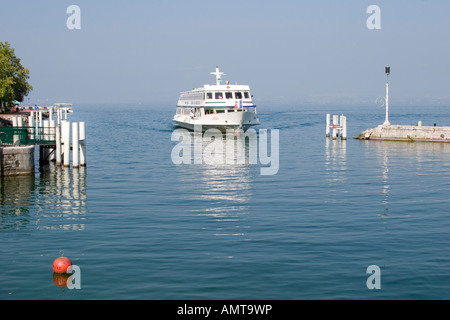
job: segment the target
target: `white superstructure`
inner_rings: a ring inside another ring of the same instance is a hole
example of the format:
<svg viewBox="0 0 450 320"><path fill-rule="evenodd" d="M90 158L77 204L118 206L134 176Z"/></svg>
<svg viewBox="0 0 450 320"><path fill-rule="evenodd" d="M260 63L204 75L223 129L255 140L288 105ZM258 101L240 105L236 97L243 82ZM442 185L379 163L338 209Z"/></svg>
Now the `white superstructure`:
<svg viewBox="0 0 450 320"><path fill-rule="evenodd" d="M194 131L194 126L201 125L203 131L212 128L216 128L224 132L228 129L241 129L246 130L250 127L259 124L259 120L256 113L256 107L252 101L252 96L248 85L232 85L227 81L224 85L222 82L222 74L216 66L216 71L210 73L216 76L216 85L208 85L185 92L181 92L177 105L177 110L173 120L175 125L189 129Z"/></svg>

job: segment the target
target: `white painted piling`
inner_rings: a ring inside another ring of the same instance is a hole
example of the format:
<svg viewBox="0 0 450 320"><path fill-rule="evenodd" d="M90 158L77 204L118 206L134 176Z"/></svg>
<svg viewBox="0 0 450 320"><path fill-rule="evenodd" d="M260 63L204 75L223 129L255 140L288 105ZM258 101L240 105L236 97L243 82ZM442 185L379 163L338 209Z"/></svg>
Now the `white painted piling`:
<svg viewBox="0 0 450 320"><path fill-rule="evenodd" d="M64 150L63 153L63 165L66 167L70 167L70 122L64 121L62 124L62 130L64 138L63 143Z"/></svg>
<svg viewBox="0 0 450 320"><path fill-rule="evenodd" d="M18 117L17 118L17 126L19 127L23 127L23 120L21 116L20 116Z"/></svg>
<svg viewBox="0 0 450 320"><path fill-rule="evenodd" d="M18 125L17 121L17 117L15 115L12 119L12 125L13 127L17 127Z"/></svg>
<svg viewBox="0 0 450 320"><path fill-rule="evenodd" d="M79 166L79 133L78 135L79 130L79 126L77 122L73 122L75 123L72 123L72 162L73 168L78 168Z"/></svg>
<svg viewBox="0 0 450 320"><path fill-rule="evenodd" d="M326 114L326 137L330 137L330 124L331 116L330 114Z"/></svg>
<svg viewBox="0 0 450 320"><path fill-rule="evenodd" d="M79 130L80 150L80 166L86 166L86 139L85 122L80 122L79 125Z"/></svg>
<svg viewBox="0 0 450 320"><path fill-rule="evenodd" d="M43 134L44 136L43 135L44 140L49 140L49 120L43 120Z"/></svg>
<svg viewBox="0 0 450 320"><path fill-rule="evenodd" d="M55 120L49 120L49 140L53 140L54 138L56 141L56 124ZM49 160L54 161L55 159L55 150L56 152L55 148L54 150L50 155L50 156Z"/></svg>
<svg viewBox="0 0 450 320"><path fill-rule="evenodd" d="M341 133L341 140L346 140L347 138L347 125L346 116L343 116L342 114L341 119L341 128L342 126Z"/></svg>
<svg viewBox="0 0 450 320"><path fill-rule="evenodd" d="M337 133L338 119L338 115L333 115L333 123L332 138L334 141L337 137Z"/></svg>
<svg viewBox="0 0 450 320"><path fill-rule="evenodd" d="M58 165L61 165L61 125L58 125L55 129L55 140L56 145L55 149L56 155L55 154L57 166Z"/></svg>
<svg viewBox="0 0 450 320"><path fill-rule="evenodd" d="M347 125L346 116L342 115L341 116L335 115L333 115L332 119L332 123L330 123L331 116L330 114L326 114L326 137L330 137L330 130L332 127L332 133L331 135L333 140L337 139L338 133L342 140L346 140L347 138Z"/></svg>

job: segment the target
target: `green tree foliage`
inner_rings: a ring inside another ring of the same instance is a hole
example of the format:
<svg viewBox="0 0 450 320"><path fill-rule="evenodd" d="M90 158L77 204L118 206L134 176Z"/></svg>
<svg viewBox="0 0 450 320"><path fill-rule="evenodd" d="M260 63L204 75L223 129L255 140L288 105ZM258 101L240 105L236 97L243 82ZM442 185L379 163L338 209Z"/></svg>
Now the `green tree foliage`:
<svg viewBox="0 0 450 320"><path fill-rule="evenodd" d="M16 57L13 49L8 42L0 42L0 106L2 112L11 107L14 100L19 101L23 101L24 97L32 90L32 86L27 81L29 78L29 69L25 68L21 65L20 59Z"/></svg>

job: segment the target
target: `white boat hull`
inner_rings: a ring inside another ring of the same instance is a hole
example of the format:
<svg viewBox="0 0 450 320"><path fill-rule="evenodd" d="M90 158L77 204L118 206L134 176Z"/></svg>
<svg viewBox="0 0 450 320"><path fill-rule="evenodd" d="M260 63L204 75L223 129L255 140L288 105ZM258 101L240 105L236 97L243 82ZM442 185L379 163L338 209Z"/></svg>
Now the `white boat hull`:
<svg viewBox="0 0 450 320"><path fill-rule="evenodd" d="M195 130L196 126L201 126L201 130L204 131L213 128L220 130L222 132L226 132L227 129L242 129L245 131L252 126L259 125L259 120L256 113L250 112L227 112L229 113L213 114L206 115L199 117L195 117L175 115L173 119L174 125L180 127L185 128L189 130Z"/></svg>

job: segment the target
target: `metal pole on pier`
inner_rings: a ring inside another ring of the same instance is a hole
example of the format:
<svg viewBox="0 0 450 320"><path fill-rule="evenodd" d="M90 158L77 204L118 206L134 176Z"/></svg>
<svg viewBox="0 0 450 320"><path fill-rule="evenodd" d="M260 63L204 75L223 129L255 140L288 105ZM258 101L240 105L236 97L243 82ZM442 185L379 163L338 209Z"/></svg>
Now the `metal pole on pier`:
<svg viewBox="0 0 450 320"><path fill-rule="evenodd" d="M386 117L385 121L383 125L388 126L390 125L389 118L388 120L389 108L389 86L388 77L390 73L390 67L388 66L385 67L385 72L387 77L386 90Z"/></svg>

